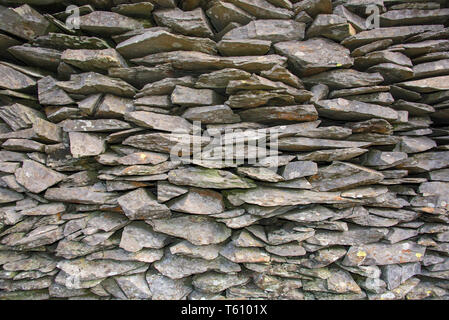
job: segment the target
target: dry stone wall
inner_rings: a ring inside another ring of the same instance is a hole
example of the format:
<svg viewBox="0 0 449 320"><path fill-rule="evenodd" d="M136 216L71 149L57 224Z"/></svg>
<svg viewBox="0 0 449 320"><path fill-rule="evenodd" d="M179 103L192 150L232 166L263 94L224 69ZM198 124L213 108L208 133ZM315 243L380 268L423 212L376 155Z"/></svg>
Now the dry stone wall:
<svg viewBox="0 0 449 320"><path fill-rule="evenodd" d="M76 1L50 0L1 0L0 15L0 299L438 299L449 298L449 1L439 0L208 0L98 0Z"/></svg>

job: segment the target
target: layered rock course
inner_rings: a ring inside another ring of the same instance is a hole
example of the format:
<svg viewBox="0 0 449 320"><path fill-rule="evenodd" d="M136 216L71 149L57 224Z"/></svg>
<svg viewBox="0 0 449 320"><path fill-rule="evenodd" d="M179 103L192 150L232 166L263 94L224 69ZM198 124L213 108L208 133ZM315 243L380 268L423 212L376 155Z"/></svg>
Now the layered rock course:
<svg viewBox="0 0 449 320"><path fill-rule="evenodd" d="M7 1L0 4L0 299L338 299L449 299L449 1L355 0L157 0L137 1L117 0L72 2L79 8L79 20L65 9L69 2L57 0ZM244 145L237 153L234 145Z"/></svg>

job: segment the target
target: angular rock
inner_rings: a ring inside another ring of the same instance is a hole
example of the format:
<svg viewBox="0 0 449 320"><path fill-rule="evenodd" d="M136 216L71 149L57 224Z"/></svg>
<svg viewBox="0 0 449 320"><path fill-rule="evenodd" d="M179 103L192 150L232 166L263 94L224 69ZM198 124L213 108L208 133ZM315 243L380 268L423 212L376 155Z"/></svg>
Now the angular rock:
<svg viewBox="0 0 449 320"><path fill-rule="evenodd" d="M123 33L137 29L143 28L142 24L136 20L117 13L105 11L95 11L85 15L79 17L79 25L82 30L90 33L109 36Z"/></svg>
<svg viewBox="0 0 449 320"><path fill-rule="evenodd" d="M138 58L150 54L162 52L181 50L192 51L196 51L204 53L213 54L216 52L216 46L215 42L209 39L195 37L191 37L173 34L163 30L155 31L150 30L142 34L135 36L118 44L116 48L117 51L126 58Z"/></svg>
<svg viewBox="0 0 449 320"><path fill-rule="evenodd" d="M171 214L169 210L166 205L158 203L155 196L154 196L143 188L138 189L130 192L118 198L117 201L122 208L127 217L132 220L149 219L156 219L170 217Z"/></svg>
<svg viewBox="0 0 449 320"><path fill-rule="evenodd" d="M294 41L280 42L274 45L275 50L279 53L288 57L289 60L293 65L296 71L303 76L308 76L325 71L329 69L340 67L346 68L352 66L353 60L349 55L350 51L342 46L332 41L325 39L317 38L304 41ZM320 52L320 54L315 53Z"/></svg>
<svg viewBox="0 0 449 320"><path fill-rule="evenodd" d="M170 210L181 212L193 214L202 214L207 215L220 213L224 211L224 205L222 197L220 193L211 190L203 189L191 188L189 192L174 200L170 201L169 206Z"/></svg>
<svg viewBox="0 0 449 320"><path fill-rule="evenodd" d="M107 69L117 67L115 68L127 67L125 60L113 49L94 50L82 49L75 50L69 49L63 52L61 56L61 60L68 64L72 65L82 70L87 71L94 71L99 72L109 70Z"/></svg>
<svg viewBox="0 0 449 320"><path fill-rule="evenodd" d="M177 9L167 9L155 11L153 14L153 16L158 25L169 27L174 31L188 36L205 37L211 38L214 34L210 27L207 19L204 13L201 8L189 11L184 11Z"/></svg>
<svg viewBox="0 0 449 320"><path fill-rule="evenodd" d="M421 261L425 253L426 249L425 247L418 245L413 242L404 242L390 245L386 244L368 244L357 246L352 246L349 250L342 263L349 266L368 265L386 265L400 263L404 263Z"/></svg>
<svg viewBox="0 0 449 320"><path fill-rule="evenodd" d="M317 110L320 115L334 119L359 121L360 120L367 120L373 118L379 118L392 121L398 119L398 115L396 111L390 108L372 104L368 104L361 102L348 100L341 98L330 100L322 100L315 103Z"/></svg>
<svg viewBox="0 0 449 320"><path fill-rule="evenodd" d="M21 168L15 171L16 180L28 190L34 193L39 193L56 184L64 179L65 175L62 174L50 169L39 163L31 160L24 160Z"/></svg>
<svg viewBox="0 0 449 320"><path fill-rule="evenodd" d="M70 144L70 149L73 157L77 158L91 156L95 156L101 154L106 151L106 146L105 141L103 136L96 134L87 133L79 132L69 132Z"/></svg>
<svg viewBox="0 0 449 320"><path fill-rule="evenodd" d="M177 85L172 93L171 98L172 103L177 104L184 106L190 106L211 105L215 105L219 104L223 102L223 98L218 94L214 91L209 89L193 89L185 86Z"/></svg>
<svg viewBox="0 0 449 320"><path fill-rule="evenodd" d="M222 242L231 236L231 230L227 228L224 224L216 223L214 219L202 216L181 216L181 217L148 221L152 226L155 231L177 237L185 239L195 245L204 245L217 244Z"/></svg>

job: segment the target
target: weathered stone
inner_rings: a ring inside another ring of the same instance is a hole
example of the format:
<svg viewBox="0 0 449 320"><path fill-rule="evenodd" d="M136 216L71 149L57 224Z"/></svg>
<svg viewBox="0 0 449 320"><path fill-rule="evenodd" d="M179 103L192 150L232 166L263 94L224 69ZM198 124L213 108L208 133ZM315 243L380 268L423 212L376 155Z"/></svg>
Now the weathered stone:
<svg viewBox="0 0 449 320"><path fill-rule="evenodd" d="M356 120L354 121L363 120L367 120L371 118L381 118L387 120L396 120L398 116L397 112L393 109L372 104L368 104L361 102L348 100L341 98L330 100L322 100L315 103L315 105L319 114L331 118L335 119Z"/></svg>
<svg viewBox="0 0 449 320"><path fill-rule="evenodd" d="M253 56L231 57L222 57L199 52L173 51L170 52L155 54L138 59L134 59L131 61L141 64L152 66L159 63L170 63L177 69L193 71L204 70L217 70L227 68L236 68L244 70L248 72L257 72L270 69L275 65L284 65L287 60L287 58L277 55Z"/></svg>
<svg viewBox="0 0 449 320"><path fill-rule="evenodd" d="M221 124L226 123L236 123L240 121L240 115L234 114L231 108L225 105L216 105L213 106L192 107L188 109L183 113L182 117L187 119L191 121L199 121L206 124L219 123Z"/></svg>
<svg viewBox="0 0 449 320"><path fill-rule="evenodd" d="M148 284L151 294L151 300L180 300L184 299L192 290L188 280L184 279L175 280L168 277L162 275L156 272L149 271L146 275L146 280Z"/></svg>
<svg viewBox="0 0 449 320"><path fill-rule="evenodd" d="M173 132L172 131L180 132L184 132L188 133L192 130L192 126L190 122L180 117L176 116L165 115L151 112L141 111L136 111L125 114L125 119L134 123L140 126L158 130Z"/></svg>
<svg viewBox="0 0 449 320"><path fill-rule="evenodd" d="M36 84L36 81L32 78L14 69L0 63L0 71L3 76L0 79L0 88L4 89L17 90L24 90L33 88Z"/></svg>
<svg viewBox="0 0 449 320"><path fill-rule="evenodd" d="M309 180L313 187L321 191L329 191L346 189L362 185L373 184L380 181L385 177L379 172L349 163L335 161L329 166L324 168L320 168L317 175L311 177Z"/></svg>
<svg viewBox="0 0 449 320"><path fill-rule="evenodd" d="M224 211L224 205L222 197L220 193L214 191L208 190L203 189L191 188L188 193L174 200L170 201L169 206L170 210L181 212L193 214L203 214L207 215L220 213Z"/></svg>
<svg viewBox="0 0 449 320"><path fill-rule="evenodd" d="M56 71L58 67L61 60L61 54L58 50L47 48L32 47L30 46L25 45L21 46L14 46L9 48L8 51L10 53L16 58L24 62L28 65L45 68L54 71Z"/></svg>
<svg viewBox="0 0 449 320"><path fill-rule="evenodd" d="M118 198L117 201L122 208L127 217L132 220L141 219L155 219L169 217L170 215L170 211L166 205L158 203L155 197L143 188L138 189L130 192Z"/></svg>
<svg viewBox="0 0 449 320"><path fill-rule="evenodd" d="M443 29L443 25L417 25L413 26L402 26L398 27L378 28L361 32L342 41L342 44L348 47L355 48L375 41L389 39L396 43L401 42L406 38L427 31L438 31Z"/></svg>
<svg viewBox="0 0 449 320"><path fill-rule="evenodd" d="M116 50L122 55L127 58L138 58L150 54L161 52L174 51L178 50L195 51L212 54L216 52L216 46L213 40L195 37L191 37L173 34L163 30L155 31L150 30L140 35L136 36L124 41L117 45Z"/></svg>
<svg viewBox="0 0 449 320"><path fill-rule="evenodd" d="M67 120L63 121L62 126L63 124L63 130L67 132L111 132L129 129L132 127L126 122L114 119L105 119L83 120L79 120Z"/></svg>
<svg viewBox="0 0 449 320"><path fill-rule="evenodd" d="M358 71L351 69L338 69L320 73L303 79L304 83L313 85L318 84L324 84L332 88L338 89L353 88L358 87L371 86L380 84L384 80L380 73L366 73Z"/></svg>
<svg viewBox="0 0 449 320"><path fill-rule="evenodd" d="M14 9L5 7L0 7L0 20L4 22L0 26L1 30L27 40L31 40L37 36L45 35L49 30L50 22L37 11L27 4L21 6Z"/></svg>
<svg viewBox="0 0 449 320"><path fill-rule="evenodd" d="M113 49L93 50L81 49L77 50L69 49L63 52L61 56L61 60L78 68L85 71L95 71L99 72L109 70L107 69L115 67L118 68L123 67L127 67L127 65L123 58Z"/></svg>
<svg viewBox="0 0 449 320"><path fill-rule="evenodd" d="M276 6L265 0L226 0L228 1L259 19L288 19L292 17L294 13L288 9L280 8Z"/></svg>
<svg viewBox="0 0 449 320"><path fill-rule="evenodd" d="M398 85L406 89L414 90L415 91L425 93L437 91L449 90L448 82L449 76L439 76L441 77L436 77L419 80L415 80L399 83Z"/></svg>
<svg viewBox="0 0 449 320"><path fill-rule="evenodd" d="M37 37L33 40L33 43L39 46L52 48L60 50L71 49L106 49L110 47L108 43L100 38L94 37L71 35L67 34L50 32L46 35L44 35Z"/></svg>
<svg viewBox="0 0 449 320"><path fill-rule="evenodd" d="M200 167L180 169L173 170L169 172L169 182L178 185L186 185L201 188L214 188L221 189L244 188L250 188L256 186L249 180L243 179L227 171L222 170L199 168Z"/></svg>
<svg viewBox="0 0 449 320"><path fill-rule="evenodd" d="M250 39L226 39L221 41L216 45L220 53L224 56L254 56L263 55L267 53L270 49L271 45L271 41L264 40Z"/></svg>
<svg viewBox="0 0 449 320"><path fill-rule="evenodd" d="M246 190L232 190L224 192L230 202L235 205L240 205L244 203L256 204L262 206L297 205L301 204L302 205L314 203L337 203L352 202L348 199L345 199L340 197L338 192L317 192L305 190L295 190L260 187L258 188Z"/></svg>
<svg viewBox="0 0 449 320"><path fill-rule="evenodd" d="M385 265L421 261L427 248L411 242L404 242L390 245L386 244L368 244L356 246L352 246L349 250L342 263L349 266L362 265Z"/></svg>
<svg viewBox="0 0 449 320"><path fill-rule="evenodd" d="M312 121L317 120L317 113L315 107L312 105L291 105L293 106L269 107L261 107L253 109L243 111L238 113L242 120L247 121L265 123L270 123L289 122L296 121L294 122L305 121Z"/></svg>
<svg viewBox="0 0 449 320"><path fill-rule="evenodd" d="M305 26L304 24L290 20L255 20L241 27L236 28L230 31L223 36L222 40L232 40L253 39L270 41L274 43L282 41L301 40L304 38Z"/></svg>
<svg viewBox="0 0 449 320"><path fill-rule="evenodd" d="M317 38L304 41L293 41L281 42L274 45L276 51L288 57L289 61L293 64L297 72L304 76L307 76L322 72L333 68L342 67L346 68L352 66L353 60L349 55L350 51L342 46L329 40ZM316 54L319 50L320 54Z"/></svg>
<svg viewBox="0 0 449 320"><path fill-rule="evenodd" d="M116 193L111 193L105 192L101 189L97 189L94 187L74 187L70 188L64 187L58 188L49 188L45 193L44 197L49 200L61 201L65 202L85 204L100 204L115 203L115 199Z"/></svg>
<svg viewBox="0 0 449 320"><path fill-rule="evenodd" d="M250 280L248 276L244 274L239 273L235 275L231 274L222 274L215 272L209 272L203 274L194 276L192 283L194 287L204 292L213 293L218 293L230 287L247 284L246 283Z"/></svg>
<svg viewBox="0 0 449 320"><path fill-rule="evenodd" d="M382 14L380 17L380 22L382 26L388 27L400 25L412 25L427 24L434 23L432 24L444 23L449 17L449 10L445 9L431 10L406 9L404 10L392 10Z"/></svg>
<svg viewBox="0 0 449 320"><path fill-rule="evenodd" d="M207 15L216 29L220 31L226 27L230 23L235 22L244 25L248 23L254 19L249 13L243 10L231 3L226 2L222 1L216 1L206 12Z"/></svg>
<svg viewBox="0 0 449 320"><path fill-rule="evenodd" d="M127 83L119 79L112 78L93 72L71 75L70 80L71 81L57 82L58 86L68 92L78 94L82 94L86 95L93 94L100 92L113 94L118 96L133 97L135 93L136 89Z"/></svg>
<svg viewBox="0 0 449 320"><path fill-rule="evenodd" d="M175 218L155 220L148 221L153 227L155 231L185 239L196 245L207 245L220 243L229 238L231 234L231 230L227 228L224 224L218 223L211 218L199 216L183 216Z"/></svg>
<svg viewBox="0 0 449 320"><path fill-rule="evenodd" d="M111 260L99 260L87 261L81 258L82 259L68 260L64 260L58 263L58 268L65 272L67 275L76 277L80 279L80 281L87 281L101 279L112 276L123 274L135 270L144 266L145 264L141 262L124 261L120 262Z"/></svg>
<svg viewBox="0 0 449 320"><path fill-rule="evenodd" d="M334 14L319 14L316 18L307 31L307 37L310 38L319 36L323 36L330 39L338 42L343 40L348 37L356 34L356 30L352 26L346 19Z"/></svg>
<svg viewBox="0 0 449 320"><path fill-rule="evenodd" d="M155 269L165 276L174 280L184 278L196 274L200 274L211 270L223 273L232 273L239 272L241 269L239 265L231 262L222 257L219 257L214 260L208 260L189 258L171 254L167 251L163 259L154 263Z"/></svg>
<svg viewBox="0 0 449 320"><path fill-rule="evenodd" d="M105 141L103 136L96 134L87 133L79 132L69 132L70 144L70 149L73 157L77 158L89 156L95 156L105 152L106 146Z"/></svg>
<svg viewBox="0 0 449 320"><path fill-rule="evenodd" d="M79 17L79 25L82 30L90 33L110 36L111 35L120 34L125 32L143 28L142 24L136 20L117 13L105 11L96 11Z"/></svg>
<svg viewBox="0 0 449 320"><path fill-rule="evenodd" d="M172 254L176 254L185 256L193 258L199 258L207 260L213 260L217 258L219 254L220 248L221 250L221 245L208 245L196 246L185 240L184 240L170 247L170 251Z"/></svg>
<svg viewBox="0 0 449 320"><path fill-rule="evenodd" d="M285 138L280 138L278 142L278 147L280 150L293 151L310 151L324 149L351 148L358 148L366 146L371 143L352 141L345 141L326 139L319 139L299 137L287 137ZM304 160L306 159L301 159L297 158L300 160Z"/></svg>
<svg viewBox="0 0 449 320"><path fill-rule="evenodd" d="M216 105L223 102L223 98L214 91L209 89L194 89L187 87L177 85L172 93L171 98L172 103L177 104L184 106L212 105Z"/></svg>
<svg viewBox="0 0 449 320"><path fill-rule="evenodd" d="M257 248L245 248L237 247L230 241L220 252L220 254L229 260L235 263L267 263L270 261L270 257L268 253L266 253L263 249Z"/></svg>
<svg viewBox="0 0 449 320"><path fill-rule="evenodd" d="M21 193L8 189L1 187L0 188L0 203L5 203L14 202L20 200L22 200L24 197Z"/></svg>
<svg viewBox="0 0 449 320"><path fill-rule="evenodd" d="M151 227L147 224L143 222L132 222L123 229L122 235L120 243L120 247L129 252L138 252L144 248L159 249L163 248L168 242L168 236L154 232Z"/></svg>
<svg viewBox="0 0 449 320"><path fill-rule="evenodd" d="M30 160L25 160L21 169L16 170L15 174L17 181L27 189L34 193L39 193L56 184L65 178L65 175L59 173L53 170L47 168L43 165L37 162Z"/></svg>
<svg viewBox="0 0 449 320"><path fill-rule="evenodd" d="M207 37L211 38L214 34L211 29L209 25L205 15L201 8L189 11L184 11L177 9L163 10L154 11L153 16L158 24L159 25L169 27L176 32L189 36L203 37Z"/></svg>

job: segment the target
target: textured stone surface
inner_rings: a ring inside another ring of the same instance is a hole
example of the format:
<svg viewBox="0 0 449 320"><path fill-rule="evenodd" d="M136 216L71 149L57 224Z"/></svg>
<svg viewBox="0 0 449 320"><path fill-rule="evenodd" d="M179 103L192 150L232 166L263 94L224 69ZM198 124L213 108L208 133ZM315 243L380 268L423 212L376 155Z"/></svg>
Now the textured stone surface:
<svg viewBox="0 0 449 320"><path fill-rule="evenodd" d="M448 1L358 0L220 0L78 1L79 19L74 18L61 0L7 0L0 5L0 239L0 300L20 299L147 300L263 299L296 300L363 300L448 299L449 259L449 62Z"/></svg>

